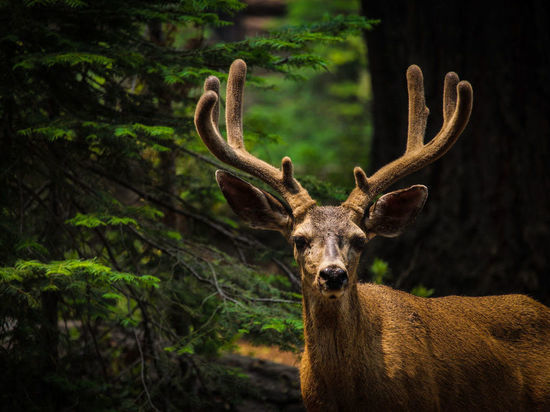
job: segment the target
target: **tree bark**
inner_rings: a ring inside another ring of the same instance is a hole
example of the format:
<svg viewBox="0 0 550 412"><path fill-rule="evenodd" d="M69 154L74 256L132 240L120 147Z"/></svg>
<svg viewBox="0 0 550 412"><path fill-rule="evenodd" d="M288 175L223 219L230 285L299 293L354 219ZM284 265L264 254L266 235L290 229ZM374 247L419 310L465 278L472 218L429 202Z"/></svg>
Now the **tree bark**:
<svg viewBox="0 0 550 412"><path fill-rule="evenodd" d="M454 71L473 84L474 104L470 123L457 143L443 158L424 170L405 179L399 186L417 183L426 184L430 190L430 197L423 213L414 225L400 239L378 239L372 242L369 254L389 261L395 286L405 289L421 284L435 289L437 295L456 293L473 295L515 292L528 293L550 304L550 166L550 84L548 76L550 72L550 7L543 1L516 2L513 7L490 7L484 3L470 1L422 2L362 0L363 13L370 18L379 18L382 22L366 36L374 97L374 134L372 152L372 172L404 152L407 123L406 68L412 63L418 64L424 72L427 105L431 110L425 142L436 134L442 123L442 89L445 72Z"/></svg>

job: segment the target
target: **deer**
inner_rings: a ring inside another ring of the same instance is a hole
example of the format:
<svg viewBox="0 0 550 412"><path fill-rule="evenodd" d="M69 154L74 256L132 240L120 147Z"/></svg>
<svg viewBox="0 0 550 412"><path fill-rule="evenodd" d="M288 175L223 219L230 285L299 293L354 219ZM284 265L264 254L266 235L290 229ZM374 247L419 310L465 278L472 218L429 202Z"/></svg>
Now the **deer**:
<svg viewBox="0 0 550 412"><path fill-rule="evenodd" d="M207 78L195 112L196 129L209 151L221 162L259 179L279 194L283 200L224 170L216 170L216 180L231 209L252 227L280 232L292 246L301 277L304 348L300 368L300 381L303 401L307 411L410 410L550 410L550 308L527 296L518 294L480 297L455 296L423 298L379 284L358 282L358 260L368 241L376 236L395 237L413 222L424 206L429 191L424 185L415 185L380 195L385 189L405 176L427 166L445 154L454 144L469 122L473 101L473 87L452 71L445 76L443 96L443 125L434 138L424 144L424 137L429 111L425 103L423 75L418 65L411 65L406 72L409 108L406 152L368 177L361 167L354 167L355 187L340 206L319 206L295 178L291 158L284 156L280 169L250 154L245 147L243 137L243 100L247 66L241 59L233 61L229 71L226 93L226 140L219 130L220 82L214 75Z"/></svg>

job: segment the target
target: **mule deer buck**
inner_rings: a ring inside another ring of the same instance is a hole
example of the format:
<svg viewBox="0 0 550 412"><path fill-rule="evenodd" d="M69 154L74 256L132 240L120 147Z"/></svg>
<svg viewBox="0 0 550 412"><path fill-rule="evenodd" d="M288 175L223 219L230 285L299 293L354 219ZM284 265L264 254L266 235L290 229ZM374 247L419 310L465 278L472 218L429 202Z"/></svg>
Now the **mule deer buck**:
<svg viewBox="0 0 550 412"><path fill-rule="evenodd" d="M550 308L522 295L467 297L420 298L385 286L358 282L357 269L360 254L366 243L376 235L395 237L420 213L427 197L427 188L419 184L386 194L375 200L378 194L397 180L433 162L449 150L468 123L473 97L471 85L451 72L445 76L443 102L443 125L439 133L428 143L423 142L428 113L424 97L422 71L416 66L410 66L407 72L409 103L408 135L405 154L383 167L369 178L359 166L354 169L356 186L341 206L318 206L293 175L293 165L289 157L282 158L281 170L247 153L243 142L242 109L246 64L237 59L230 68L227 89L226 114L227 142L222 136L218 128L220 80L212 76L205 81L205 90L196 108L195 123L199 134L208 148L219 160L264 181L282 196L286 204L270 194L222 170L216 172L217 182L233 211L254 227L279 231L294 246L294 255L301 272L305 345L300 371L303 400L308 410L526 410L550 410Z"/></svg>

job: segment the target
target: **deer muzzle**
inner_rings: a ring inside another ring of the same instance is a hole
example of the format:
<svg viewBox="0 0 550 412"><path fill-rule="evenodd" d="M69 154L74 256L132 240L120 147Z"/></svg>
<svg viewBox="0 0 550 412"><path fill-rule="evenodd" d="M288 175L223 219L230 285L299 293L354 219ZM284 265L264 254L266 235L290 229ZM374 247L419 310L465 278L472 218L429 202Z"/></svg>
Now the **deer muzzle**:
<svg viewBox="0 0 550 412"><path fill-rule="evenodd" d="M319 284L322 294L330 298L337 298L341 296L348 282L348 275L346 270L341 268L337 266L329 266L319 271Z"/></svg>

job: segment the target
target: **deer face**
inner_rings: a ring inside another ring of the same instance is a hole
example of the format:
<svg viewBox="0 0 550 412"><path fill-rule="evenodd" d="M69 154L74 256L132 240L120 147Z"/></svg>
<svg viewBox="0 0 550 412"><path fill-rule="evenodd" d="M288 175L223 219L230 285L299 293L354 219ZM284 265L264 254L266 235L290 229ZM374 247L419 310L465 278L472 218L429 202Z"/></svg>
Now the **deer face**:
<svg viewBox="0 0 550 412"><path fill-rule="evenodd" d="M337 299L343 295L348 286L356 282L357 275L356 271L360 255L367 241L367 235L360 227L351 220L350 211L342 207L314 207L300 223L295 224L290 239L294 247L294 256L301 270L302 284L303 289L307 289L313 293L332 299Z"/></svg>
<svg viewBox="0 0 550 412"><path fill-rule="evenodd" d="M427 188L419 185L389 193L379 198L373 206L359 217L355 211L345 206L314 206L303 212L301 216L294 216L278 199L266 192L224 171L217 171L216 176L220 188L234 212L253 227L280 231L294 247L294 255L301 272L303 292L329 299L337 299L343 296L351 285L357 282L357 267L361 253L367 242L377 235L388 237L397 236L407 225L413 221L422 208L427 196Z"/></svg>
<svg viewBox="0 0 550 412"><path fill-rule="evenodd" d="M369 177L360 167L355 167L354 172L356 186L342 205L337 207L319 207L293 175L293 165L289 157L283 158L279 169L255 157L246 150L243 137L242 108L246 71L246 63L237 59L230 67L227 85L226 110L227 141L219 131L219 79L213 76L206 79L203 93L197 105L195 116L195 126L207 148L221 161L258 178L272 187L285 199L286 205L270 194L224 171L215 172L218 184L233 210L253 227L280 231L294 246L294 252L301 271L304 294L311 292L330 299L341 298L357 280L357 266L363 244L376 235L390 237L397 236L420 212L427 196L427 187L417 185L383 195L369 207L372 201L386 188L401 178L428 165L446 153L456 141L469 120L473 98L471 85L465 81L460 81L455 72L448 73L445 78L443 101L443 125L439 133L428 143L424 143L424 134L429 111L425 104L422 72L418 66L412 65L407 71L407 84L409 95L409 126L405 154L386 165Z"/></svg>

